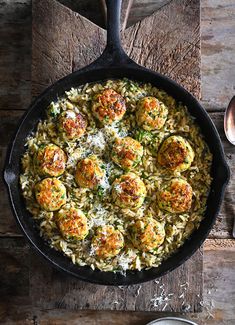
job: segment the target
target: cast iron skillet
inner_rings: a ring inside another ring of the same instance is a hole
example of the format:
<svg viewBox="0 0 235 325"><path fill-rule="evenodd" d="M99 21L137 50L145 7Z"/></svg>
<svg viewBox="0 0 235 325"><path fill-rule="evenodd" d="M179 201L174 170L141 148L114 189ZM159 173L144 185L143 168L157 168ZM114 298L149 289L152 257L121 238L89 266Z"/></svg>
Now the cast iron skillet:
<svg viewBox="0 0 235 325"><path fill-rule="evenodd" d="M9 147L9 151L4 172L4 178L7 185L11 203L16 219L25 235L34 248L42 255L55 267L82 280L94 283L109 285L126 285L144 282L159 277L176 268L188 259L200 246L206 238L216 219L224 195L225 187L229 179L229 169L226 163L221 142L215 126L206 112L192 95L178 84L166 77L138 65L127 56L121 46L119 36L119 24L121 0L106 0L108 20L107 33L107 45L102 55L90 65L63 78L44 91L31 105L21 121L12 143ZM25 149L24 145L27 137L36 127L39 120L45 117L45 111L50 102L63 95L65 91L83 84L113 78L122 78L124 77L145 82L149 82L155 86L165 90L171 96L187 105L191 115L194 116L202 131L213 155L213 160L211 172L213 180L206 210L205 217L200 226L177 252L162 263L159 267L141 271L128 271L126 277L118 273L104 272L86 267L81 267L73 264L70 259L50 247L40 236L33 219L26 209L19 185L19 176L21 169L20 161Z"/></svg>

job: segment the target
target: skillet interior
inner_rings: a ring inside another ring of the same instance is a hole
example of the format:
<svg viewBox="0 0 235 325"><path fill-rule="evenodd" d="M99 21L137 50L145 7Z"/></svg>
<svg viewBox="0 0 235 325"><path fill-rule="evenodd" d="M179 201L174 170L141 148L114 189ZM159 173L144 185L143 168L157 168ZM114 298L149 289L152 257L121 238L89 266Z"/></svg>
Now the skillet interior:
<svg viewBox="0 0 235 325"><path fill-rule="evenodd" d="M12 205L16 218L24 233L36 250L52 263L57 268L88 282L110 285L126 285L138 283L151 280L160 276L172 270L187 260L200 246L207 236L217 216L223 197L225 186L229 178L229 170L225 160L221 142L217 131L208 115L193 96L180 86L166 77L150 71L135 64L129 62L124 65L120 63L113 66L108 66L100 68L94 65L74 73L59 81L49 88L40 96L36 100L31 106L23 118L13 141L12 146L7 159L4 176L8 185L9 193ZM141 271L127 271L126 277L119 273L105 272L94 270L88 267L81 267L73 264L69 258L49 247L45 240L40 237L34 221L30 214L26 209L24 200L19 187L20 161L22 155L26 149L24 145L27 137L36 127L39 120L45 117L45 112L48 105L59 96L63 96L64 92L72 87L76 87L88 82L96 82L102 80L109 79L124 78L123 77L144 82L149 82L155 86L164 90L173 97L187 106L191 115L195 117L197 125L198 123L213 155L212 169L211 174L213 178L204 220L201 222L200 226L177 252L162 263L159 267Z"/></svg>

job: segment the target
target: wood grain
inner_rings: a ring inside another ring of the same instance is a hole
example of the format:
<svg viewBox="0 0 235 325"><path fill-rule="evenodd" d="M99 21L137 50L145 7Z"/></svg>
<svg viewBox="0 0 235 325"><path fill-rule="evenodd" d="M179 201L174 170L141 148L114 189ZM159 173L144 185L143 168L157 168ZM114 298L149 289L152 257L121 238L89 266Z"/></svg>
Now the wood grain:
<svg viewBox="0 0 235 325"><path fill-rule="evenodd" d="M215 0L201 0L202 64L202 100L208 110L219 110L224 108L233 92L234 82L234 56L231 44L235 42L235 30L234 21L235 9L233 0L224 0L223 2ZM9 109L14 110L26 108L30 100L30 79L31 19L31 0L1 0L0 5L0 41L2 45L0 49L0 82L1 86L0 93L1 97L0 109ZM233 240L212 240L206 241L205 247L204 260L208 262L204 266L205 281L204 288L204 298L206 303L203 308L203 313L190 315L188 313L188 318L196 320L199 324L208 325L235 324L234 311L234 293L229 289L234 288L234 251L231 247ZM0 300L0 324L87 324L91 325L104 324L145 324L149 321L171 313L118 312L76 311L57 309L43 310L39 308L34 308L29 302L27 297L16 296L16 300L12 295ZM5 198L0 201L0 205L4 204L0 220L1 236L11 234L15 236L19 233L6 200L6 193ZM221 218L217 228L212 231L211 235L225 238L231 235L232 210L225 208L223 204ZM5 121L9 115L10 128L2 126L5 125L0 116L1 125L0 132L7 141L14 130L14 126L22 113L18 111L13 113L13 117L6 110ZM134 0L133 7L138 3L141 19L152 13L150 7L156 5L156 1L142 0ZM234 148L224 141L226 154L233 169L233 173L229 191L234 190ZM129 21L136 22L137 10L132 10ZM0 155L2 159L7 144L1 141ZM234 206L234 195L229 195L228 200L230 206ZM222 131L222 118L212 115L213 119L218 120ZM17 283L17 272L15 277L11 281ZM12 238L13 241L19 245L16 238ZM1 183L1 197L2 199L3 188ZM219 271L218 276L215 276L215 271ZM217 47L217 43L221 43L221 46ZM214 264L216 258L218 264ZM1 271L0 276L4 278ZM214 40L216 44L214 48ZM211 285L214 289L210 289Z"/></svg>
<svg viewBox="0 0 235 325"><path fill-rule="evenodd" d="M105 23L103 15L103 11L100 5L99 0L93 1L95 0L81 0L77 1L71 0L59 0L57 1L69 8L73 11L78 13L82 16L86 18L102 28L105 28Z"/></svg>
<svg viewBox="0 0 235 325"><path fill-rule="evenodd" d="M35 306L35 300L32 304L28 295L28 282L27 277L29 274L28 270L30 262L30 258L25 258L28 254L28 247L25 243L24 239L0 239L0 253L2 264L7 265L7 269L0 266L1 292L9 293L9 287L14 287L9 284L9 277L16 288L9 294L1 296L5 299L0 299L0 324L31 324L60 325L64 324L95 325L112 325L125 324L132 325L145 324L151 320L165 316L172 316L171 312L131 312L79 310L64 310L62 304L64 297L56 308L41 308ZM206 240L204 247L204 300L202 313L183 315L175 312L174 316L179 315L198 322L203 325L234 325L235 320L233 307L235 304L235 280L233 271L235 267L234 240L219 240ZM43 278L43 286L50 286L51 281L47 275ZM38 264L38 268L44 268L43 262ZM68 297L65 290L65 298L68 299ZM10 271L10 275L6 275ZM6 255L6 248L8 252Z"/></svg>
<svg viewBox="0 0 235 325"><path fill-rule="evenodd" d="M202 0L202 52L202 93L203 105L210 110L212 108L217 110L226 108L231 98L235 92L235 69L232 68L235 64L235 4L234 0L227 0L223 1L217 0Z"/></svg>
<svg viewBox="0 0 235 325"><path fill-rule="evenodd" d="M225 108L231 98L234 94L235 84L235 73L234 69L230 70L235 64L234 47L235 49L235 2L232 0L219 1L221 0L201 0L201 28L202 42L201 46L202 54L202 104L209 110L221 110ZM150 15L158 9L171 1L172 0L161 0L157 1L141 0L135 0L130 11L129 19L127 25L130 26Z"/></svg>
<svg viewBox="0 0 235 325"><path fill-rule="evenodd" d="M128 20L127 27L129 27L149 16L151 15L162 7L168 4L171 0L160 0L156 1L142 0L134 0L131 8L129 18Z"/></svg>
<svg viewBox="0 0 235 325"><path fill-rule="evenodd" d="M19 1L15 0L9 1L0 1L0 83L0 94L1 100L0 105L0 109L26 109L30 103L31 71L31 67L30 63L31 57L31 8L29 0L23 0Z"/></svg>
<svg viewBox="0 0 235 325"><path fill-rule="evenodd" d="M32 6L33 18L32 31L33 35L32 42L32 92L33 96L37 95L49 85L53 83L57 80L70 73L76 68L78 69L94 61L101 53L105 45L105 34L104 30L95 25L83 17L63 6L54 0L43 1L33 1Z"/></svg>
<svg viewBox="0 0 235 325"><path fill-rule="evenodd" d="M0 267L0 275L1 273L0 282L0 292L1 298L6 297L13 296L24 297L29 295L29 249L25 242L22 238L11 240L6 238L2 238L0 242L0 258L1 262Z"/></svg>
<svg viewBox="0 0 235 325"><path fill-rule="evenodd" d="M30 262L30 285L31 299L35 302L35 306L45 309L53 308L78 309L113 310L146 311L159 311L163 310L168 311L197 311L201 309L200 302L202 300L201 293L202 287L200 281L196 281L200 277L200 273L202 269L202 263L201 252L197 251L193 257L174 271L156 281L150 281L143 284L124 287L110 287L91 284L76 280L55 270L41 259L32 254ZM153 298L159 297L158 305L154 306ZM50 283L50 290L48 290L48 283Z"/></svg>
<svg viewBox="0 0 235 325"><path fill-rule="evenodd" d="M123 36L123 44L129 56L141 65L168 76L183 86L198 98L200 98L200 2L197 0L190 1L190 3L186 0L179 1L175 0L164 6L151 16L134 25L126 30Z"/></svg>
<svg viewBox="0 0 235 325"><path fill-rule="evenodd" d="M0 119L1 123L0 132L0 169L2 170L4 166L7 148L16 130L16 126L24 112L20 110L10 111L4 110L0 110ZM9 200L5 184L2 177L0 179L0 207L1 205L0 214L0 236L13 236L18 235L23 236L18 226L17 226L10 207Z"/></svg>
<svg viewBox="0 0 235 325"><path fill-rule="evenodd" d="M188 6L186 0L180 2L176 0L163 7L154 14L126 30L122 37L123 46L130 57L140 64L167 75L181 84L197 97L200 98L200 4L198 0L192 0ZM33 10L36 14L33 23L32 81L32 92L33 96L38 94L49 85L76 69L78 69L90 63L98 57L104 47L105 41L105 32L97 26L80 16L66 8L60 9L61 5L57 2L53 0L51 1L33 1ZM54 57L55 63L51 61L51 57ZM85 48L83 44L88 44Z"/></svg>
<svg viewBox="0 0 235 325"><path fill-rule="evenodd" d="M209 236L211 238L232 238L232 228L234 220L235 214L235 147L228 142L225 136L223 127L223 123L224 113L209 113L216 127L219 132L223 145L228 164L231 172L231 176L229 184L227 188L221 209L215 225L212 230Z"/></svg>

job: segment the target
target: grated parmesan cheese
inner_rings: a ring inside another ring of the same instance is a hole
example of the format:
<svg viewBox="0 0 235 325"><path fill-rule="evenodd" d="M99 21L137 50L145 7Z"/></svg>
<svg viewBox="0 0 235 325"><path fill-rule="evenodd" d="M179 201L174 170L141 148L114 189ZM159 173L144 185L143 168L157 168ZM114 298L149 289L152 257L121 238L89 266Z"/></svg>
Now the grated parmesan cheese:
<svg viewBox="0 0 235 325"><path fill-rule="evenodd" d="M93 210L92 211L92 224L94 227L103 226L106 224L105 217L106 219L108 215L108 211L100 204L97 204Z"/></svg>
<svg viewBox="0 0 235 325"><path fill-rule="evenodd" d="M104 151L106 144L105 138L103 132L100 130L99 132L93 135L91 135L89 134L87 138L87 145L88 145L96 152L100 152Z"/></svg>
<svg viewBox="0 0 235 325"><path fill-rule="evenodd" d="M76 116L75 112L70 110L71 111L66 111L66 117L74 119L76 118Z"/></svg>
<svg viewBox="0 0 235 325"><path fill-rule="evenodd" d="M124 254L122 254L118 259L118 264L123 271L126 271L129 267L129 265L132 261L129 256L128 256Z"/></svg>
<svg viewBox="0 0 235 325"><path fill-rule="evenodd" d="M153 298L149 301L151 302L153 307L156 308L161 307L163 305L162 311L164 311L168 305L168 303L173 295L173 293L166 294L164 287L165 285L163 284L159 287L161 290L160 294L154 294Z"/></svg>
<svg viewBox="0 0 235 325"><path fill-rule="evenodd" d="M100 184L102 188L106 191L108 191L111 187L111 186L106 175L105 176L101 181Z"/></svg>

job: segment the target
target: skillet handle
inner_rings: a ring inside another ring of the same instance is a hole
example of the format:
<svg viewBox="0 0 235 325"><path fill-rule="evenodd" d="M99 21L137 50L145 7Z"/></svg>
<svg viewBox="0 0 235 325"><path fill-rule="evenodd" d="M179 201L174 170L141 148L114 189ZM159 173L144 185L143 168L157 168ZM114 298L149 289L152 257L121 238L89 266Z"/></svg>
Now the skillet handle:
<svg viewBox="0 0 235 325"><path fill-rule="evenodd" d="M120 56L122 57L124 53L124 51L121 44L120 37L120 16L121 10L122 0L105 0L107 9L107 43L106 48L105 50L110 52L116 55L116 56Z"/></svg>
<svg viewBox="0 0 235 325"><path fill-rule="evenodd" d="M120 16L121 10L122 0L105 0L106 5L107 9L107 43L105 48L103 52L99 58L88 66L84 70L91 69L100 68L112 66L113 67L129 66L138 65L133 60L129 58L122 47L120 37Z"/></svg>

